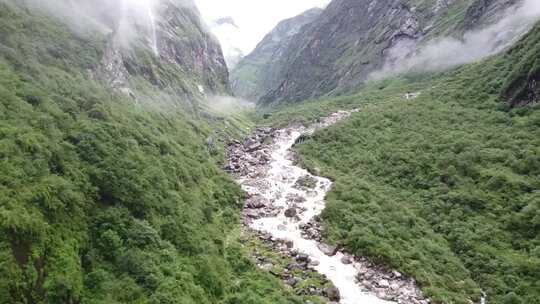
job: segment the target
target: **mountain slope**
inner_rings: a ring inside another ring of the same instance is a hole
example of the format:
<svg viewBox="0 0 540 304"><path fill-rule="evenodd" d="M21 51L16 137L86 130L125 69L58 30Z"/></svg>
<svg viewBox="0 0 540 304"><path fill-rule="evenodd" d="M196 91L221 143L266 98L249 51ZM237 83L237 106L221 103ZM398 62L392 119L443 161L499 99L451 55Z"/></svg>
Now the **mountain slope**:
<svg viewBox="0 0 540 304"><path fill-rule="evenodd" d="M481 289L487 294L487 303L540 303L540 278L537 270L540 266L539 178L540 174L539 141L540 111L536 83L540 50L540 23L527 36L501 55L442 74L410 75L369 84L356 95L321 100L285 107L270 116L276 122L322 116L321 111L348 108L360 108L359 112L346 121L315 134L296 146L302 164L318 174L331 177L336 183L327 198L327 207L323 214L326 239L379 263L386 264L414 277L434 303L479 303ZM512 107L517 104L528 106Z"/></svg>
<svg viewBox="0 0 540 304"><path fill-rule="evenodd" d="M124 10L110 12L122 16L120 25L106 24L112 28L112 33L108 35L107 44L98 77L103 79L113 86L133 93L132 97L142 102L150 100L153 104L159 99L154 97L159 94L162 104L171 105L177 104L180 99L186 104L179 106L189 106L196 112L198 102L204 98L204 93L213 94L224 94L230 92L227 67L219 44L205 28L200 18L199 12L191 1L157 1L146 1L150 4L132 12ZM156 20L145 20L144 16L151 13Z"/></svg>
<svg viewBox="0 0 540 304"><path fill-rule="evenodd" d="M456 60L456 64L462 64L473 59L460 59L477 53L481 39L494 42L494 45L482 44L485 54L501 49L504 44L518 36L519 29L507 33L499 29L484 33L480 36L467 35L470 31L484 29L485 25L502 22L503 16L508 16L507 7L523 1L494 0L490 1L478 0L443 1L423 0L393 1L360 0L333 0L316 21L303 28L284 53L284 69L280 74L281 83L265 94L261 99L262 104L277 103L284 101L298 101L329 94L337 94L354 91L368 80L373 72L385 69L392 71L396 69L412 68L403 62L415 56L422 48L444 37L456 37L452 44L465 43L462 49L465 54L460 54L457 50L448 54L444 58L431 58L426 60L431 64L437 64L437 61ZM427 49L432 57L446 47L444 45L436 49ZM471 39L474 47L467 48L467 44ZM423 63L414 62L421 68Z"/></svg>
<svg viewBox="0 0 540 304"><path fill-rule="evenodd" d="M315 8L307 11L295 17L282 21L259 43L254 51L240 61L236 67L232 70L230 78L235 95L250 100L256 101L269 90L279 85L281 78L281 72L284 68L284 53L292 42L293 37L299 32L303 26L314 21L322 12L322 9Z"/></svg>
<svg viewBox="0 0 540 304"><path fill-rule="evenodd" d="M168 36L158 38L159 62L148 35L137 35L138 39L126 42L111 38L107 14L99 14L105 23L90 15L71 10L60 11L67 2L41 2L49 7L36 9L33 2L1 0L0 8L0 303L108 303L238 303L240 299L246 303L303 303L283 289L277 279L258 271L237 240L242 194L240 189L219 167L219 147L211 145L207 139L215 133L207 123L178 105L193 106L196 99L186 99L184 94L198 97L198 83L209 89L226 90L226 77L214 78L209 70L219 71L223 56L213 56L203 33L189 37L171 35L189 28L197 34L198 22L185 8L177 10L176 2L164 2L168 21L160 23L158 34ZM112 42L116 60L110 63L124 71L126 82L115 85L99 74ZM186 83L179 93L174 90L178 83ZM143 21L138 28L142 33L147 30ZM107 12L114 8L97 6ZM181 70L181 75L167 73Z"/></svg>

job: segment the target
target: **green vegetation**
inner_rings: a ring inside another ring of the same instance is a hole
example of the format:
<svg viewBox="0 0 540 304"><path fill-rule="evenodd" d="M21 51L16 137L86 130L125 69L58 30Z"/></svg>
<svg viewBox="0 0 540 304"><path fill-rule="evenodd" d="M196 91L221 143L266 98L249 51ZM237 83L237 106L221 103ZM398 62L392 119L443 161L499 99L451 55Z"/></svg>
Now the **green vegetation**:
<svg viewBox="0 0 540 304"><path fill-rule="evenodd" d="M104 303L235 303L302 303L284 289L279 280L257 269L247 256L247 252L231 232L238 228L243 196L239 187L219 169L220 155L211 149L207 139L214 134L208 123L177 111L150 110L134 105L131 100L106 88L92 78L87 70L94 70L102 55L105 38L93 33L76 34L54 19L0 2L0 303ZM235 133L235 126L246 127L240 115L234 119L228 132ZM211 124L223 126L224 121L215 120Z"/></svg>
<svg viewBox="0 0 540 304"><path fill-rule="evenodd" d="M540 25L525 38L506 54L436 76L407 76L369 85L358 95L322 101L323 108L318 109L310 102L281 110L260 120L277 125L300 114L307 113L300 121L340 108L361 108L350 119L317 133L297 146L303 165L335 180L334 188L327 197L328 206L324 212L325 236L330 242L343 244L356 253L396 268L416 278L426 294L437 303L466 303L479 300L481 288L487 293L489 303L503 304L514 303L540 304L540 109L534 105L510 109L514 94L505 93L522 89L534 73L540 53ZM421 92L417 99L407 100L403 96L408 92Z"/></svg>

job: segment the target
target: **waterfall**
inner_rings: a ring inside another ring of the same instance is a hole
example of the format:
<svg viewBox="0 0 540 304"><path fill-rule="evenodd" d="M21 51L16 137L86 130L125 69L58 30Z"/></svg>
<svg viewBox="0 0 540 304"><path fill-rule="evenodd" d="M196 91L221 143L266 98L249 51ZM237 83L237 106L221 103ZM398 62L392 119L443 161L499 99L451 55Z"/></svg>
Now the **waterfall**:
<svg viewBox="0 0 540 304"><path fill-rule="evenodd" d="M159 57L159 51L157 37L157 32L155 15L154 14L152 4L150 0L147 0L147 8L148 16L150 24L151 40L151 47L156 57Z"/></svg>
<svg viewBox="0 0 540 304"><path fill-rule="evenodd" d="M142 38L146 45L149 46L155 56L159 57L159 52L157 32L157 21L154 9L155 0L122 0L120 21L117 32L119 38L126 47L138 36ZM137 31L136 29L142 27L144 32Z"/></svg>

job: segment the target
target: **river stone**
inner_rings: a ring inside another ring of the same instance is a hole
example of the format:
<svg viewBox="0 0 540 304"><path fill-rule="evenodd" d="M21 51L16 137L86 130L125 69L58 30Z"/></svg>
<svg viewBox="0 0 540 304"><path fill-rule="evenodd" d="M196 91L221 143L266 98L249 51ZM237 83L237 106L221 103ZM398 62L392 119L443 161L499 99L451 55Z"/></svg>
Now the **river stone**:
<svg viewBox="0 0 540 304"><path fill-rule="evenodd" d="M330 256L334 256L337 252L337 248L336 246L332 246L320 243L320 244L317 245L320 251L321 250L325 255Z"/></svg>
<svg viewBox="0 0 540 304"><path fill-rule="evenodd" d="M263 208L269 204L267 203L269 203L267 199L261 196L257 195L255 195L247 200L246 203L246 207L252 209L258 209Z"/></svg>
<svg viewBox="0 0 540 304"><path fill-rule="evenodd" d="M253 152L257 150L262 146L261 144L257 142L258 143L254 143L248 146L247 149L248 152Z"/></svg>
<svg viewBox="0 0 540 304"><path fill-rule="evenodd" d="M309 256L305 254L298 254L296 258L297 261L300 262L309 262Z"/></svg>
<svg viewBox="0 0 540 304"><path fill-rule="evenodd" d="M388 288L390 285L388 281L388 280L383 279L378 282L378 286L382 287L383 288Z"/></svg>
<svg viewBox="0 0 540 304"><path fill-rule="evenodd" d="M298 284L300 280L298 278L294 277L289 279L288 279L284 282L288 285L294 287Z"/></svg>
<svg viewBox="0 0 540 304"><path fill-rule="evenodd" d="M292 218L296 216L297 215L297 211L296 208L290 208L285 211L285 216L289 218Z"/></svg>
<svg viewBox="0 0 540 304"><path fill-rule="evenodd" d="M334 287L330 287L325 290L325 292L329 300L332 301L339 302L341 298L340 293L338 289Z"/></svg>
<svg viewBox="0 0 540 304"><path fill-rule="evenodd" d="M350 256L346 256L346 255L342 257L341 262L346 265L352 264L352 261Z"/></svg>
<svg viewBox="0 0 540 304"><path fill-rule="evenodd" d="M317 185L317 179L309 175L306 175L299 178L298 179L295 184L295 187L300 189L303 188L314 189Z"/></svg>
<svg viewBox="0 0 540 304"><path fill-rule="evenodd" d="M245 209L244 212L245 216L247 216L249 218L255 219L259 219L261 216L259 212L255 210L251 209Z"/></svg>

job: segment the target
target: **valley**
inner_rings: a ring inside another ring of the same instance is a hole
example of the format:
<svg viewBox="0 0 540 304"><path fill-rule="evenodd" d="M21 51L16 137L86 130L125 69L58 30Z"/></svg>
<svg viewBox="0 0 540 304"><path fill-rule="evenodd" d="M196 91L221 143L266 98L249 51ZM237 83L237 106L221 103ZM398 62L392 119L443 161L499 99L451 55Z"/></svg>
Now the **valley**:
<svg viewBox="0 0 540 304"><path fill-rule="evenodd" d="M105 1L33 0L0 0L0 304L257 304L390 303L413 304L540 304L540 23L540 4L531 0L337 0L315 9L306 3L305 12L282 21L260 41L251 54L238 53L233 42L223 46L211 31L226 23L228 36L237 25L226 15L213 25L205 24L194 0ZM252 10L243 14L274 14Z"/></svg>
<svg viewBox="0 0 540 304"><path fill-rule="evenodd" d="M391 303L384 300L391 300L395 303L428 303L422 296L421 291L416 287L413 279L402 276L399 272L381 269L365 260L341 251L336 247L321 243L319 215L325 208L325 198L332 185L331 180L311 175L308 171L293 165L294 157L290 149L300 139L349 117L352 112L336 112L310 127L294 126L278 130L260 129L255 136L247 139L243 146L237 143L231 145L229 151L230 162L228 166L247 193L248 197L244 211L244 224L258 233L259 237L272 245L286 256L298 263L289 263L286 268L294 272L284 271L280 276L285 282L295 288L302 284L303 278L293 276L300 270L306 271L311 270L319 272L329 284L335 285L322 290L313 288L307 292L313 295L323 295L331 301L348 304L359 303ZM263 268L267 267L272 264L262 264ZM362 285L357 284L363 279ZM264 143L271 140L271 144Z"/></svg>

